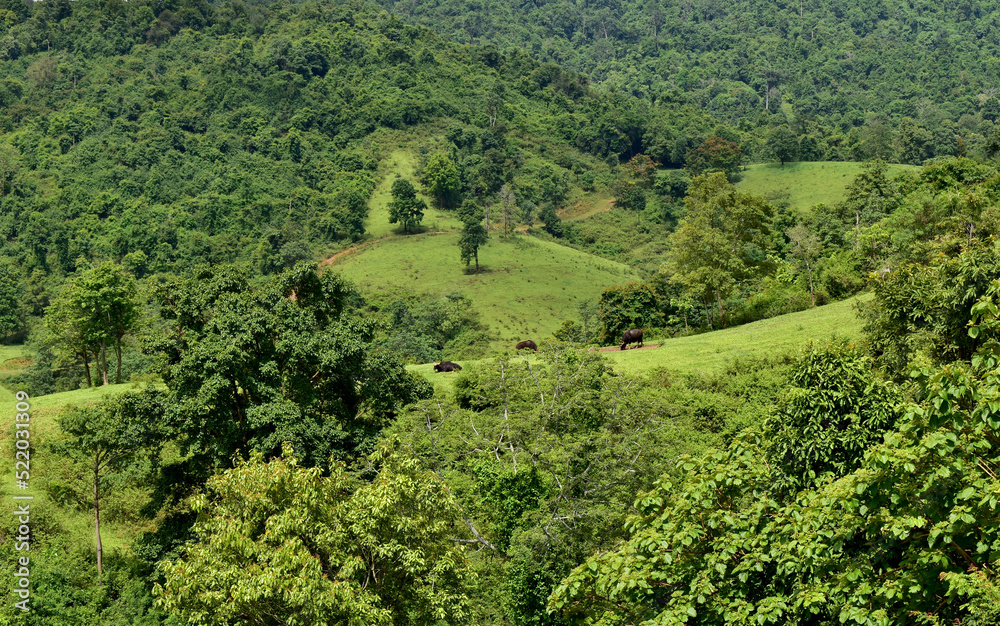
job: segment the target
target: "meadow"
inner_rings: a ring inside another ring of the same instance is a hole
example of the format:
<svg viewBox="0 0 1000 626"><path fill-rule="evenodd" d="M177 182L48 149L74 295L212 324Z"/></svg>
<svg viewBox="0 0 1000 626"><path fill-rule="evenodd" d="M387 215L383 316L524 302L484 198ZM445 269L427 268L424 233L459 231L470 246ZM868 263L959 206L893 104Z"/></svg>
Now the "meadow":
<svg viewBox="0 0 1000 626"><path fill-rule="evenodd" d="M746 166L742 174L742 180L736 184L738 189L767 197L770 201L779 204L786 203L791 210L808 211L817 204L834 205L845 199L847 187L861 170L861 162L790 162L782 166L778 163L765 163ZM920 167L894 164L888 167L890 176L905 171L919 171Z"/></svg>
<svg viewBox="0 0 1000 626"><path fill-rule="evenodd" d="M563 320L577 317L577 305L588 300L596 300L603 288L640 279L636 271L626 265L602 259L550 242L516 234L504 239L498 234L479 250L480 270L478 274L466 268L459 257L457 232L392 237L374 242L355 253L338 258L327 268L339 273L364 291L390 300L397 295L413 293L439 298L458 291L471 301L485 323L498 335L495 347L530 338L549 337L559 328Z"/></svg>
<svg viewBox="0 0 1000 626"><path fill-rule="evenodd" d="M839 302L744 325L696 335L672 338L657 342L660 347L652 349L613 350L602 354L617 372L627 375L640 375L659 368L686 373L711 373L721 370L730 362L750 358L759 358L800 351L812 343L820 344L835 338L851 341L862 341L861 326L855 314L855 303L870 300L871 294L862 295ZM408 370L425 376L439 392L450 393L459 374L434 372L432 363L408 366ZM467 361L462 366L476 365L481 361Z"/></svg>

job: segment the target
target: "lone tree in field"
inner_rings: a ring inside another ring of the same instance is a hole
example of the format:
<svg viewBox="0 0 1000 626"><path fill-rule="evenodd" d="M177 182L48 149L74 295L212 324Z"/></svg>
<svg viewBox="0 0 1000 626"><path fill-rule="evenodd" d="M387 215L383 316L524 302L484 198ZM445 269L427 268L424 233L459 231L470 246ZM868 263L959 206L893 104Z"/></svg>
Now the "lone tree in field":
<svg viewBox="0 0 1000 626"><path fill-rule="evenodd" d="M475 261L477 275L479 271L478 254L478 249L487 242L488 238L486 231L482 223L478 219L473 221L466 221L458 244L461 252L461 258L467 267L474 258Z"/></svg>
<svg viewBox="0 0 1000 626"><path fill-rule="evenodd" d="M388 206L390 215L389 222L393 224L398 222L403 224L404 234L409 234L411 225L419 224L427 207L425 202L416 197L416 191L412 183L408 179L399 178L394 181L391 189L392 199Z"/></svg>
<svg viewBox="0 0 1000 626"><path fill-rule="evenodd" d="M787 162L794 161L798 158L799 148L798 141L793 131L786 125L778 127L771 131L766 142L766 149L774 158L778 159L782 166Z"/></svg>

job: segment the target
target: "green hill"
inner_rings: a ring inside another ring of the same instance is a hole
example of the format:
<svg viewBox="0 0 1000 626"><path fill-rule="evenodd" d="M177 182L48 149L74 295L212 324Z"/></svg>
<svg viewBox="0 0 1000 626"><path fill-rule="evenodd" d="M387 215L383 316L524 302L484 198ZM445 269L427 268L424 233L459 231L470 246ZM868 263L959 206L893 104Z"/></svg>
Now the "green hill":
<svg viewBox="0 0 1000 626"><path fill-rule="evenodd" d="M496 348L524 339L550 337L563 320L576 317L578 305L587 300L595 300L604 287L639 279L635 271L625 265L602 259L550 242L522 235L512 235L506 241L498 234L480 250L481 273L477 274L467 272L459 257L458 232L446 232L439 234L422 234L384 239L365 246L357 252L336 260L330 267L367 292L388 296L410 293L439 297L458 291L471 300L485 322L498 334Z"/></svg>
<svg viewBox="0 0 1000 626"><path fill-rule="evenodd" d="M708 371L717 369L729 361L750 357L760 357L798 351L810 342L823 342L835 337L851 340L861 340L860 324L855 315L854 306L856 302L871 299L870 293L857 297L803 311L788 314L740 326L692 336L673 338L660 343L659 348L608 352L607 356L616 369L624 373L636 373L659 367L682 371Z"/></svg>
<svg viewBox="0 0 1000 626"><path fill-rule="evenodd" d="M766 357L799 351L811 342L821 343L834 338L858 341L862 339L860 323L853 312L856 302L869 300L872 294L863 294L843 301L740 326L691 336L668 339L659 343L659 347L654 349L613 350L603 354L616 370L624 374L640 374L656 368L666 368L674 371L711 373L720 369L728 362L751 357ZM453 388L456 374L434 372L432 364L408 366L409 371L421 374L434 384L437 390L447 393ZM467 361L464 365L475 364L479 361Z"/></svg>
<svg viewBox="0 0 1000 626"><path fill-rule="evenodd" d="M756 164L747 166L737 187L741 190L764 196L774 203L787 203L792 210L806 211L821 203L831 206L846 198L846 188L860 171L861 162L791 162L783 166L777 163ZM905 165L890 165L888 174L894 175L904 171L920 172L918 167Z"/></svg>

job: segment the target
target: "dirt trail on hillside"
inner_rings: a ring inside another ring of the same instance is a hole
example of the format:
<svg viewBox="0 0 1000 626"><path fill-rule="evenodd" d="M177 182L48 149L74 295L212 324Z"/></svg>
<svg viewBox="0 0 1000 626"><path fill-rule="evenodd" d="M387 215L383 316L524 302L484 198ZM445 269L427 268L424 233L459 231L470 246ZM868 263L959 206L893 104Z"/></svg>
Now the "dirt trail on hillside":
<svg viewBox="0 0 1000 626"><path fill-rule="evenodd" d="M640 349L638 350L647 349L655 349L660 347L659 344L653 344L651 345L645 345L641 347L635 347L627 348L627 350L633 350ZM616 346L609 347L603 347L598 350L601 352L605 352L620 351L620 348Z"/></svg>
<svg viewBox="0 0 1000 626"><path fill-rule="evenodd" d="M334 264L340 259L358 252L364 248L368 247L373 244L387 240L418 235L434 235L449 234L454 231L428 231L430 232L417 233L409 235L386 235L363 242L352 246L334 254L319 263L320 268L326 267Z"/></svg>
<svg viewBox="0 0 1000 626"><path fill-rule="evenodd" d="M583 202L577 202L574 206L557 211L557 213L561 219L572 221L583 219L601 212L606 212L615 206L615 199L600 200L593 204L586 204Z"/></svg>

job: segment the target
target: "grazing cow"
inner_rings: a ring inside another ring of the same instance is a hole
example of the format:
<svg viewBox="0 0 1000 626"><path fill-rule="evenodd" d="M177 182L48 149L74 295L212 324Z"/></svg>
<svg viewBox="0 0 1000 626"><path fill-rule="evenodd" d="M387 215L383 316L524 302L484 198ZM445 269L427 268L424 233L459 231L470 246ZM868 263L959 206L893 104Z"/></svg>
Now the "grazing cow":
<svg viewBox="0 0 1000 626"><path fill-rule="evenodd" d="M643 331L640 329L631 329L624 332L620 349L625 350L627 345L633 343L638 343L638 347L642 347L643 343L642 342Z"/></svg>
<svg viewBox="0 0 1000 626"><path fill-rule="evenodd" d="M434 370L437 372L456 372L461 370L462 368L459 364L449 361L443 361L434 365Z"/></svg>
<svg viewBox="0 0 1000 626"><path fill-rule="evenodd" d="M517 350L526 349L530 349L537 352L538 348L535 342L531 340L525 340L517 343L515 349Z"/></svg>

